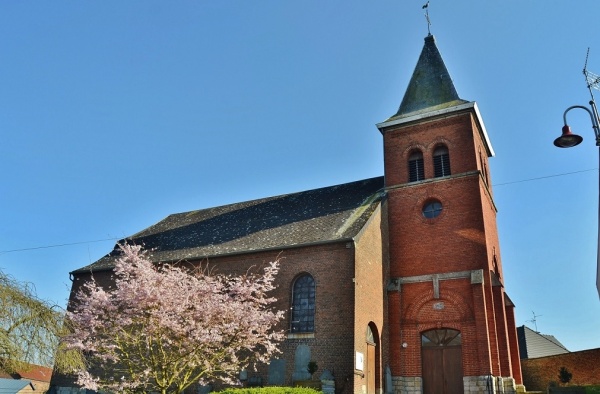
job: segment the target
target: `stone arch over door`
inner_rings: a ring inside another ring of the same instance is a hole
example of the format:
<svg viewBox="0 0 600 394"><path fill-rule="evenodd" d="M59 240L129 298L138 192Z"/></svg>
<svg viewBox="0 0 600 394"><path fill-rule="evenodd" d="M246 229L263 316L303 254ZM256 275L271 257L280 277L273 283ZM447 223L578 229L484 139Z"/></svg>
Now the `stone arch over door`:
<svg viewBox="0 0 600 394"><path fill-rule="evenodd" d="M376 326L373 322L370 322L367 327L366 332L366 345L367 349L365 370L366 390L366 394L373 394L381 392L381 366L380 362L381 358L381 349L379 336L379 332Z"/></svg>
<svg viewBox="0 0 600 394"><path fill-rule="evenodd" d="M423 394L460 394L464 393L462 362L462 336L460 331L449 328L436 328L421 333L422 369Z"/></svg>
<svg viewBox="0 0 600 394"><path fill-rule="evenodd" d="M450 290L446 290L442 297L436 297L433 291L428 291L421 294L407 307L405 318L406 320L419 322L438 321L446 322L451 321L465 321L472 320L474 315L469 303L464 294L459 294ZM432 319L432 310L439 313L440 318L435 317Z"/></svg>

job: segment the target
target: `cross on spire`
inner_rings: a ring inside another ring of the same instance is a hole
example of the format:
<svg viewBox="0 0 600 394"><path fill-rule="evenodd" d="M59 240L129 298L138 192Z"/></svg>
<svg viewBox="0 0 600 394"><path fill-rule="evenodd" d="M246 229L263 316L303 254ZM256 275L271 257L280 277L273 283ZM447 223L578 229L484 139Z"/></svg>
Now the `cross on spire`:
<svg viewBox="0 0 600 394"><path fill-rule="evenodd" d="M427 3L421 7L425 10L425 16L427 23L428 31L428 35L431 35L430 28L431 24L428 11L429 1L427 1Z"/></svg>

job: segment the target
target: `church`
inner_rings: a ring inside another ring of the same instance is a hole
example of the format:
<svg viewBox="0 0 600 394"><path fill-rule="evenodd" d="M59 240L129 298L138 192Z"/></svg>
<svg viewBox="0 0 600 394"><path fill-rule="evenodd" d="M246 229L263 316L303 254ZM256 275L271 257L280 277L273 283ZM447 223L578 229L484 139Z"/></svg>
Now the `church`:
<svg viewBox="0 0 600 394"><path fill-rule="evenodd" d="M121 241L141 245L152 250L152 261L206 263L219 273L243 274L251 267L279 259L275 307L288 312L280 328L287 332L277 359L255 371L241 371L240 377L246 384L291 386L310 379L306 364L313 360L319 367L313 379L322 379L323 387L335 393L404 393L408 394L507 393L524 392L513 304L505 291L494 199L488 161L495 154L476 102L460 99L432 35L428 35L399 108L391 117L376 125L383 138L384 174L379 177L307 191L171 215L152 226ZM109 281L118 251L118 247L96 262L72 272L73 293L93 274L98 282ZM53 383L58 393L77 392L58 378Z"/></svg>

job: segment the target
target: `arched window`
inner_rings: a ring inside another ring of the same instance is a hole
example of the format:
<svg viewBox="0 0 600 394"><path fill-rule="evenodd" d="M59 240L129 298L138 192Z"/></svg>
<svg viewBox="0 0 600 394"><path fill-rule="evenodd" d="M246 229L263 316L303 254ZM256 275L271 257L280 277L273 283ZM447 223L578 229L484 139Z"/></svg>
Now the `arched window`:
<svg viewBox="0 0 600 394"><path fill-rule="evenodd" d="M315 300L315 283L313 277L308 274L303 274L296 279L293 286L291 316L291 332L295 333L314 332Z"/></svg>
<svg viewBox="0 0 600 394"><path fill-rule="evenodd" d="M451 174L450 167L449 154L448 150L446 146L440 145L435 149L433 154L434 174L435 177L440 177L447 176Z"/></svg>
<svg viewBox="0 0 600 394"><path fill-rule="evenodd" d="M369 343L375 344L376 343L374 335L372 330L370 326L367 326L366 337L366 341Z"/></svg>
<svg viewBox="0 0 600 394"><path fill-rule="evenodd" d="M461 332L453 329L445 328L441 329L435 329L427 331L422 333L422 346L425 347L453 346L460 345L462 344Z"/></svg>
<svg viewBox="0 0 600 394"><path fill-rule="evenodd" d="M410 153L408 162L409 168L409 182L413 182L422 180L425 178L424 174L423 155L421 151L416 150Z"/></svg>

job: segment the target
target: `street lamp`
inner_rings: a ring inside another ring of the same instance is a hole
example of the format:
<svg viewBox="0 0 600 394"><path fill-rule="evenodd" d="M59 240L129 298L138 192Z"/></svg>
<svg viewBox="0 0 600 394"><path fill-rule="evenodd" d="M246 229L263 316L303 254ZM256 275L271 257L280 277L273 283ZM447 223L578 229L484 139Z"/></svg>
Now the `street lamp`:
<svg viewBox="0 0 600 394"><path fill-rule="evenodd" d="M572 133L570 126L567 123L566 116L569 111L576 108L587 111L591 119L596 141L596 146L600 146L600 136L599 121L597 108L593 99L589 103L592 109L592 111L585 106L577 105L569 107L564 113L563 116L564 125L562 129L562 135L554 140L554 145L561 148L567 148L575 146L582 142L583 138L576 134Z"/></svg>
<svg viewBox="0 0 600 394"><path fill-rule="evenodd" d="M600 147L600 136L599 117L597 108L594 99L592 88L598 89L600 82L600 77L587 71L587 56L583 72L586 77L587 84L591 97L589 102L591 109L585 106L577 105L572 106L566 109L563 115L564 125L562 129L562 135L554 140L554 145L561 148L567 148L575 146L582 142L583 138L576 134L572 133L570 126L568 126L566 117L568 112L573 109L584 109L590 116L591 120L596 142L596 146ZM597 262L597 271L596 286L600 297L600 174L599 176L599 191L598 224ZM599 156L599 167L600 165L600 154ZM588 53L589 56L589 48Z"/></svg>

